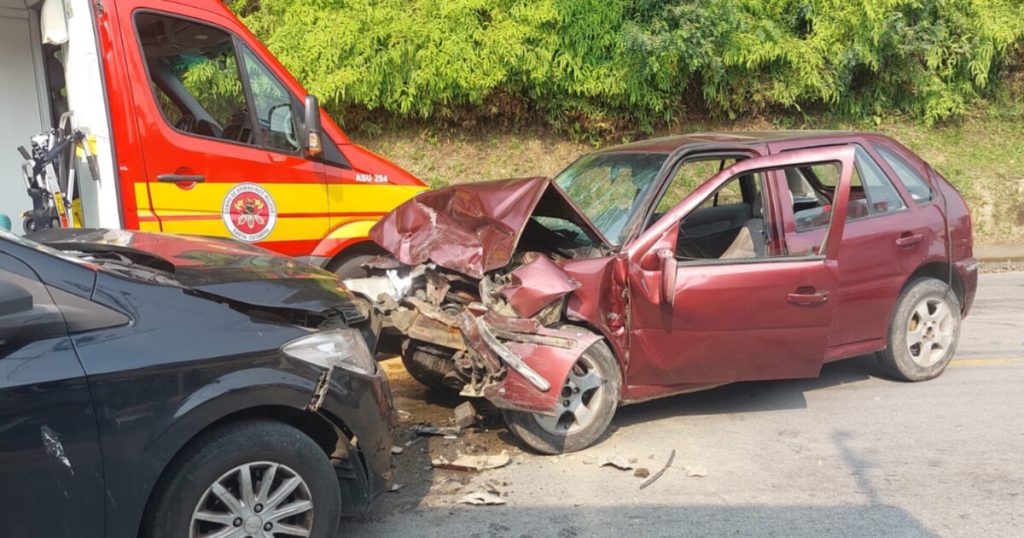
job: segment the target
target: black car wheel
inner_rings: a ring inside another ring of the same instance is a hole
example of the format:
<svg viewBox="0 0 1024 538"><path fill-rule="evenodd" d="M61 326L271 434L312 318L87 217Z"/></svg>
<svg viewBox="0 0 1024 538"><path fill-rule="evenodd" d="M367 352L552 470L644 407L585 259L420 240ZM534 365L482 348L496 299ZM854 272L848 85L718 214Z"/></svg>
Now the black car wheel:
<svg viewBox="0 0 1024 538"><path fill-rule="evenodd" d="M885 369L896 378L907 381L921 381L934 378L942 373L954 355L960 332L961 320L960 304L955 294L945 283L933 278L922 278L911 282L901 294L890 324L887 348L878 354L878 358Z"/></svg>
<svg viewBox="0 0 1024 538"><path fill-rule="evenodd" d="M621 374L618 363L611 351L603 341L599 341L586 350L578 359L561 390L559 401L553 416L517 411L504 410L503 415L509 429L533 449L546 454L556 454L576 451L586 448L598 440L608 427L617 408L621 382Z"/></svg>
<svg viewBox="0 0 1024 538"><path fill-rule="evenodd" d="M165 473L157 487L150 509L149 528L142 534L151 538L189 537L262 538L297 536L326 538L335 536L340 516L340 490L335 473L324 451L307 435L285 424L269 421L252 421L234 424L207 434L184 451Z"/></svg>

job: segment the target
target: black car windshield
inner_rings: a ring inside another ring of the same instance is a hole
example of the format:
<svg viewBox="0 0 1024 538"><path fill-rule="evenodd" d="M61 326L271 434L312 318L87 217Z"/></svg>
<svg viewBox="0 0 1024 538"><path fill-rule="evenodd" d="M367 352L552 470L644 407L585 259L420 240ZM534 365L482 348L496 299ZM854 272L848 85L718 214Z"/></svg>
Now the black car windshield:
<svg viewBox="0 0 1024 538"><path fill-rule="evenodd" d="M556 183L580 209L609 242L615 245L621 244L627 223L637 211L651 189L655 188L655 180L668 155L660 153L614 152L590 154L579 159L555 178Z"/></svg>

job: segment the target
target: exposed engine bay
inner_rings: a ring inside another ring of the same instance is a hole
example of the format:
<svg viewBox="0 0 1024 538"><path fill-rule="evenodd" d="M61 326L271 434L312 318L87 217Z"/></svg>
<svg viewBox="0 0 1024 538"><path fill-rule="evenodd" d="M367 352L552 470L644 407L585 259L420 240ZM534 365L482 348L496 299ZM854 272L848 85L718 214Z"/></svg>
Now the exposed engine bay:
<svg viewBox="0 0 1024 538"><path fill-rule="evenodd" d="M612 260L600 238L584 220L571 220L574 212L563 206L570 203L549 183L530 180L516 198L505 198L506 204L495 208L490 198L475 195L472 184L425 193L395 211L371 231L371 237L394 255L377 257L365 266L370 276L344 280L346 288L370 300L382 321L382 340L390 333L400 338L402 359L411 375L425 385L459 390L463 396L487 398L499 408L553 415L564 383L580 355L603 337L568 306L573 293L582 286L572 266L574 262L600 260L602 269ZM513 191L518 186L515 180L508 180ZM430 223L415 227L421 219ZM531 203L517 206L524 199Z"/></svg>

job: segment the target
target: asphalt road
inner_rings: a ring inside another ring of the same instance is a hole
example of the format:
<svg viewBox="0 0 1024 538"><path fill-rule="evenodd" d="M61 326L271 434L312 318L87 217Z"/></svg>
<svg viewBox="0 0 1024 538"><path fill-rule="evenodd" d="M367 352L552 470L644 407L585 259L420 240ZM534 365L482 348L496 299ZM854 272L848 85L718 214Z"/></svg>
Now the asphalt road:
<svg viewBox="0 0 1024 538"><path fill-rule="evenodd" d="M388 494L374 516L344 524L343 536L449 536L453 537L754 535L761 536L1021 536L1024 521L1024 273L983 274L975 308L965 323L957 357L942 377L926 383L908 384L886 379L871 356L827 365L819 379L776 382L743 383L620 409L613 422L613 433L593 448L564 457L539 457L516 449L496 422L493 431L455 440L416 440L399 457L403 490ZM430 456L475 449L491 454L508 447L514 462L506 467L477 474L430 470ZM675 450L675 460L661 478L643 491L634 472L599 466L609 457L619 456L655 473ZM508 503L503 506L469 506L456 504L458 497L478 489L494 489ZM446 414L452 401L427 403Z"/></svg>

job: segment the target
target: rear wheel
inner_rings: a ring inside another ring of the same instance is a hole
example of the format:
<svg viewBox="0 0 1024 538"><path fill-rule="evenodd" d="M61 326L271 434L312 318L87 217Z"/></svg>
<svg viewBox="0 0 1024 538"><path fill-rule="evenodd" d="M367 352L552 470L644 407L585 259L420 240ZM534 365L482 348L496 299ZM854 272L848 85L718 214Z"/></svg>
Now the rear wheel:
<svg viewBox="0 0 1024 538"><path fill-rule="evenodd" d="M230 425L205 436L185 450L168 469L156 488L143 536L151 538L189 537L254 537L303 536L326 538L335 536L340 516L340 489L334 470L324 452L310 437L290 426L273 421L250 421Z"/></svg>
<svg viewBox="0 0 1024 538"><path fill-rule="evenodd" d="M621 373L618 364L609 348L603 341L599 341L586 350L576 362L561 390L554 416L517 411L503 410L503 415L510 430L532 448L544 454L556 454L580 450L588 447L603 435L611 421L617 407L621 384Z"/></svg>
<svg viewBox="0 0 1024 538"><path fill-rule="evenodd" d="M887 348L878 354L880 362L891 375L904 381L922 381L934 378L941 374L953 357L958 342L961 324L961 313L960 304L955 294L945 283L933 278L921 278L910 283L900 296L889 328Z"/></svg>

